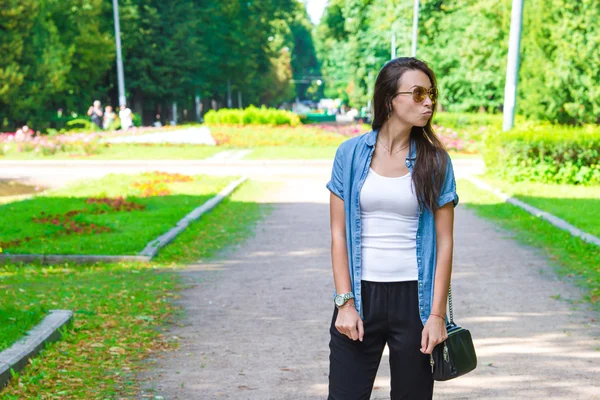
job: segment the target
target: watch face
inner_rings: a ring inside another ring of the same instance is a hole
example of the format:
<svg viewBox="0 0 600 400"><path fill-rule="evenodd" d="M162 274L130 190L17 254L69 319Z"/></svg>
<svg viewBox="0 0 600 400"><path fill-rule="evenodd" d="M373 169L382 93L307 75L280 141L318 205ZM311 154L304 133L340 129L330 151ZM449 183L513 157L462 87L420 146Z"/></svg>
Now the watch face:
<svg viewBox="0 0 600 400"><path fill-rule="evenodd" d="M343 296L339 295L337 295L335 299L335 304L339 306L342 306L344 304L344 300Z"/></svg>

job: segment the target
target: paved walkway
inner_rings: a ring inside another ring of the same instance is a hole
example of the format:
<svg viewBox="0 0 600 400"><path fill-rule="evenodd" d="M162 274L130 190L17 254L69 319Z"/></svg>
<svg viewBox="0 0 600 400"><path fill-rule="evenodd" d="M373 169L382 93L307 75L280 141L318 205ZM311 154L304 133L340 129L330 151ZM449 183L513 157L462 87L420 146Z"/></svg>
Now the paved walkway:
<svg viewBox="0 0 600 400"><path fill-rule="evenodd" d="M157 170L187 174L238 175L243 174L251 178L298 178L311 177L320 181L327 180L331 172L332 160L254 160L218 159L199 160L26 160L0 160L0 179L12 179L27 183L52 187L62 186L77 180L86 180L100 178L111 173L127 173L132 174L146 171ZM456 159L453 163L457 177L465 173L478 174L483 171L484 165L482 159Z"/></svg>
<svg viewBox="0 0 600 400"><path fill-rule="evenodd" d="M135 135L114 137L105 139L106 142L113 143L136 143L159 144L201 144L214 146L216 143L213 137L211 136L210 131L207 127L201 126L203 127L192 127L174 130L169 130L160 132L139 134Z"/></svg>
<svg viewBox="0 0 600 400"><path fill-rule="evenodd" d="M169 333L180 338L180 349L153 360L156 365L140 377L144 391L140 396L155 394L168 399L325 399L327 391L328 357L328 330L333 309L331 298L333 284L331 275L328 198L324 177L289 178L279 192L271 194L266 200L275 204L272 214L257 227L255 236L240 248L211 263L190 265L182 274L194 286L183 291L180 303L185 308L185 316ZM535 250L519 245L504 233L460 205L456 211L453 287L457 322L471 329L479 359L479 367L471 374L449 382L436 384L435 399L600 399L600 329L594 313L570 302L582 295L574 287L557 279L545 259ZM388 358L384 354L372 399L389 399L389 377Z"/></svg>

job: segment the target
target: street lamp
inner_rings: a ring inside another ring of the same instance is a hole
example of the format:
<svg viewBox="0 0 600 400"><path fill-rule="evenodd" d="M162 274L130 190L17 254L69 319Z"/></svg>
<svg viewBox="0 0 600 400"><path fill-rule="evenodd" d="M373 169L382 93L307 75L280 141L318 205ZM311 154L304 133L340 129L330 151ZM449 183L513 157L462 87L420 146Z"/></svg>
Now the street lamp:
<svg viewBox="0 0 600 400"><path fill-rule="evenodd" d="M511 21L509 37L509 48L508 55L503 112L503 131L509 130L513 127L516 104L516 99L518 79L520 43L522 24L523 0L512 0Z"/></svg>
<svg viewBox="0 0 600 400"><path fill-rule="evenodd" d="M120 28L119 21L118 0L113 0L114 23L116 44L117 60L118 89L119 95L119 105L126 105L126 101L124 85L124 78L122 56L121 47Z"/></svg>

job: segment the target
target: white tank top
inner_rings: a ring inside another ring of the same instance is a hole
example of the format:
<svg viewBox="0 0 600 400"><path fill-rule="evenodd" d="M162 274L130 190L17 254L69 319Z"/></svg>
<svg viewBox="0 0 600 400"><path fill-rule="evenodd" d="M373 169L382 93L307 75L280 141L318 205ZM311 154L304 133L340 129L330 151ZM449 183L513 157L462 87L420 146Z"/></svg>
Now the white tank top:
<svg viewBox="0 0 600 400"><path fill-rule="evenodd" d="M410 173L404 176L391 178L380 176L370 168L360 194L362 269L362 280L380 282L392 282L418 280L416 253L416 237L418 226L419 207Z"/></svg>

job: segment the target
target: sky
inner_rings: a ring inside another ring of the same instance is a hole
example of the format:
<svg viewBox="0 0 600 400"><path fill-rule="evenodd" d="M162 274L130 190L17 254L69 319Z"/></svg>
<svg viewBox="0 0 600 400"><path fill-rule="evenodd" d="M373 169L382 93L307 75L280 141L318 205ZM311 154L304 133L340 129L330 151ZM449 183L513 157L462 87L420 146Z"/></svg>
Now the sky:
<svg viewBox="0 0 600 400"><path fill-rule="evenodd" d="M320 19L327 4L327 0L303 0L306 6L309 16L311 20L314 24L318 24Z"/></svg>

